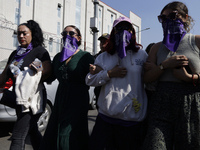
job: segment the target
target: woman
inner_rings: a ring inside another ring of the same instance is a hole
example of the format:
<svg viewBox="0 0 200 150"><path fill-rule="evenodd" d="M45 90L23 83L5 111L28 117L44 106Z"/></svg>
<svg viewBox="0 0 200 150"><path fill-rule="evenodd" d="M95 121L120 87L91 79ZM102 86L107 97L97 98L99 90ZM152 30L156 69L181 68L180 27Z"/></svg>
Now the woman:
<svg viewBox="0 0 200 150"><path fill-rule="evenodd" d="M141 146L141 140L140 136L141 124L146 115L147 99L144 89L144 85L142 81L143 71L143 63L146 61L147 55L146 51L140 49L140 45L136 42L136 38L135 31L132 25L131 20L125 17L120 17L114 21L113 26L108 43L106 47L106 51L98 56L95 61L94 65L91 65L90 69L91 69L90 73L87 75L86 80L87 85L98 86L102 85L98 101L99 111L93 131L91 136L90 145L90 150L117 149L124 149L128 150L132 149L139 150Z"/></svg>
<svg viewBox="0 0 200 150"><path fill-rule="evenodd" d="M7 66L5 68L3 72L0 76L0 86L2 86L10 77L13 81L13 92L15 92L17 105L16 110L17 116L17 120L13 129L12 136L12 140L10 150L21 150L25 148L25 140L28 134L30 135L30 139L34 150L38 150L42 139L42 135L38 130L37 122L39 118L43 112L46 104L46 93L45 88L43 84L43 81L48 78L51 73L51 65L49 53L47 51L43 46L44 42L42 31L38 23L30 19L27 23L23 23L18 26L17 33L18 40L20 44L16 50L12 52L8 60ZM37 58L41 63L40 68L35 65L33 61ZM29 84L22 82L28 78L24 77L23 80L21 77L26 74L31 76L28 76L29 80ZM21 95L25 96L26 98L19 96ZM41 68L44 70L41 73Z"/></svg>
<svg viewBox="0 0 200 150"><path fill-rule="evenodd" d="M55 56L53 60L53 69L55 77L59 82L54 107L44 136L42 144L40 150L61 150L59 149L67 150L71 149L82 150L86 150L88 147L88 121L87 116L89 104L89 92L88 94L89 87L85 83L85 78L89 70L89 64L94 62L94 57L90 53L83 51L77 48L81 45L81 34L79 29L72 25L70 25L65 27L62 33L64 45L62 51Z"/></svg>
<svg viewBox="0 0 200 150"><path fill-rule="evenodd" d="M200 89L199 85L200 61L199 57L200 41L200 35L187 34L190 30L193 19L188 14L188 9L184 3L176 1L168 4L163 8L158 18L162 24L164 35L163 41L155 44L152 48L149 54L148 60L146 64L146 69L144 77L144 81L147 83L157 79L158 83L156 91L152 97L148 114L149 119L147 136L145 140L144 147L145 150L156 150L160 149L165 150L180 150L184 149L191 150L195 150L200 149L200 109L199 111L200 101L199 93Z"/></svg>

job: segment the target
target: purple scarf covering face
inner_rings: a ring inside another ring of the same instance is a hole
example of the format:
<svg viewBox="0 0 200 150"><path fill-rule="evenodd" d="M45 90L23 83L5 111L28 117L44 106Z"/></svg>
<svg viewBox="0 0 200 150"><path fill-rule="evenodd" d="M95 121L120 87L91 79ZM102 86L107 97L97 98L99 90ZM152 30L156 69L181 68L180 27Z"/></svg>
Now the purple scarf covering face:
<svg viewBox="0 0 200 150"><path fill-rule="evenodd" d="M126 48L130 43L130 42L132 35L131 33L125 30L121 31L115 34L115 46L117 53L118 51L118 55L122 60L125 56L126 58Z"/></svg>
<svg viewBox="0 0 200 150"><path fill-rule="evenodd" d="M64 44L63 48L61 52L60 62L63 62L64 61L74 54L78 48L78 40L75 38L68 35L64 37L63 38Z"/></svg>
<svg viewBox="0 0 200 150"><path fill-rule="evenodd" d="M15 60L18 62L26 56L33 48L32 43L30 43L27 48L25 48L18 46L16 55L15 56Z"/></svg>
<svg viewBox="0 0 200 150"><path fill-rule="evenodd" d="M171 51L176 52L177 48L178 48L179 44L184 36L185 36L186 32L186 30L184 28L184 24L181 19L176 18L178 19L174 20L167 19L164 23L163 21L162 25L164 33L163 44Z"/></svg>

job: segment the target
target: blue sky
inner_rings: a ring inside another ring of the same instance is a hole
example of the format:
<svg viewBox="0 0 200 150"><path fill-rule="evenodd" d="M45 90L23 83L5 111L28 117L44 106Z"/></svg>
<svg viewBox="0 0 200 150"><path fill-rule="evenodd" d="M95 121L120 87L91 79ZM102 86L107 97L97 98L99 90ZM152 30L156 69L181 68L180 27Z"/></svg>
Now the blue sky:
<svg viewBox="0 0 200 150"><path fill-rule="evenodd" d="M129 11L131 11L137 15L142 19L142 25L141 30L148 28L151 28L148 30L142 31L141 38L141 44L143 45L143 49L145 49L148 45L149 44L153 42L156 43L163 40L163 36L161 24L158 21L157 17L164 6L170 2L173 2L170 0L100 0L103 2L128 17L129 17ZM200 10L199 8L200 4L200 0L179 0L182 2L187 6L189 11L189 15L195 20L193 28L190 32L190 33L198 35L200 35Z"/></svg>

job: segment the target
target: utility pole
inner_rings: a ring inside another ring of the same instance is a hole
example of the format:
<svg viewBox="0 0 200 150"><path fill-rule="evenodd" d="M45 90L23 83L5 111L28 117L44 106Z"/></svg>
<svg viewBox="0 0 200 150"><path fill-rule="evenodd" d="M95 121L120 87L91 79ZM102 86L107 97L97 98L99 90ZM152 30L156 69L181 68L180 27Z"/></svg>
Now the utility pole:
<svg viewBox="0 0 200 150"><path fill-rule="evenodd" d="M90 28L92 29L93 35L93 54L96 54L97 52L97 45L98 33L99 31L97 27L98 25L97 26L98 22L98 18L97 20L98 12L98 10L99 0L94 0L93 4L94 2L94 17L92 18L90 18Z"/></svg>

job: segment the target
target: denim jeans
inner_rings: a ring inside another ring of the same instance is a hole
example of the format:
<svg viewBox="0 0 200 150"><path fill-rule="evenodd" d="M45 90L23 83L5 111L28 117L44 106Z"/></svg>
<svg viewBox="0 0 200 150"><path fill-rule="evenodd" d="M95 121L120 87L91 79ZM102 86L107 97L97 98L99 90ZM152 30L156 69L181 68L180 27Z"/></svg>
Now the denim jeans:
<svg viewBox="0 0 200 150"><path fill-rule="evenodd" d="M28 134L30 135L30 139L34 150L38 150L41 142L42 140L42 136L40 132L38 130L37 122L42 113L34 115L33 115L31 111L30 112L22 113L21 112L20 108L18 111L17 109L17 120L14 126L11 139L12 139L11 146L10 145L10 150L24 150L25 148L25 140Z"/></svg>

